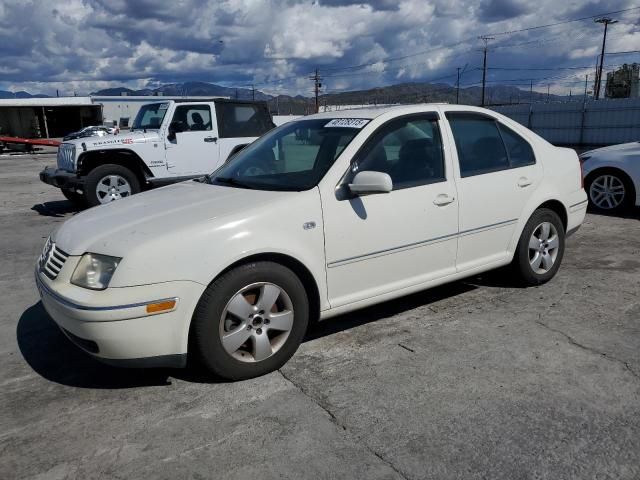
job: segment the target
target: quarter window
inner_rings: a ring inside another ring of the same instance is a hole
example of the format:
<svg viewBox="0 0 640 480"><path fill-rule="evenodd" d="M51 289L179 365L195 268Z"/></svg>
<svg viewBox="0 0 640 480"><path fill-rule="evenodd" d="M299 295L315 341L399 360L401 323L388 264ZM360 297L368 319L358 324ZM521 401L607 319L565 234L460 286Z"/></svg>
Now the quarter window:
<svg viewBox="0 0 640 480"><path fill-rule="evenodd" d="M510 163L512 167L520 167L535 164L535 158L533 150L529 143L512 130L502 124L498 123L500 131L506 147Z"/></svg>
<svg viewBox="0 0 640 480"><path fill-rule="evenodd" d="M444 181L445 177L444 160L440 132L435 118L409 117L395 120L388 123L379 130L365 146L357 156L356 160L352 167L351 178L359 171L376 171L386 173L390 175L395 190Z"/></svg>

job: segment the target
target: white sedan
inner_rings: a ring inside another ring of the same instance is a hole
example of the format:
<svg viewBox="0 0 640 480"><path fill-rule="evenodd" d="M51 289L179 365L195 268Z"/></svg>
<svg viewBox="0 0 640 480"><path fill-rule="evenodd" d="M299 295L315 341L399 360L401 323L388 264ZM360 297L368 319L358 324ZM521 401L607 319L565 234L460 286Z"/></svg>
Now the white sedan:
<svg viewBox="0 0 640 480"><path fill-rule="evenodd" d="M598 210L605 211L618 212L633 206L640 206L640 142L632 142L602 148L586 152L580 155L580 160L582 164L585 178L585 186L591 206Z"/></svg>
<svg viewBox="0 0 640 480"><path fill-rule="evenodd" d="M587 204L577 154L572 150L554 147L526 128L499 114L475 107L434 105L319 113L287 123L261 137L204 180L177 184L98 207L74 216L51 234L34 272L45 309L73 343L101 360L118 365L185 366L188 354L219 376L231 379L249 378L280 368L294 353L304 337L309 323L509 264L513 268L513 280L533 286L550 280L559 270L567 237L583 223Z"/></svg>

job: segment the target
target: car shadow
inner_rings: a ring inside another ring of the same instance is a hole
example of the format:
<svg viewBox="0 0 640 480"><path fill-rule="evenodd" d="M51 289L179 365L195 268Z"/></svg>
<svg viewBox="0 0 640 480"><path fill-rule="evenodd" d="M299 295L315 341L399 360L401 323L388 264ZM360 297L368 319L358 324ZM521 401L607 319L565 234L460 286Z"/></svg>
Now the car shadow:
<svg viewBox="0 0 640 480"><path fill-rule="evenodd" d="M323 337L347 330L405 312L471 291L479 287L465 282L455 282L421 291L410 295L344 314L319 322L311 324L303 342L311 341Z"/></svg>
<svg viewBox="0 0 640 480"><path fill-rule="evenodd" d="M64 385L76 387L102 389L114 389L166 385L170 384L168 370L158 369L132 369L112 367L99 362L70 342L45 311L42 303L38 302L26 310L19 320L17 327L17 341L22 356L34 371L47 380Z"/></svg>
<svg viewBox="0 0 640 480"><path fill-rule="evenodd" d="M629 219L636 220L640 220L640 207L635 207L627 209L621 212L610 213L605 211L597 210L591 207L589 207L587 211L590 214L606 217L617 218Z"/></svg>
<svg viewBox="0 0 640 480"><path fill-rule="evenodd" d="M34 205L31 209L43 216L54 217L60 218L72 214L78 213L81 209L68 200L57 200L55 201L45 202Z"/></svg>
<svg viewBox="0 0 640 480"><path fill-rule="evenodd" d="M223 379L218 378L191 361L187 369L157 369L118 368L101 363L77 347L63 334L44 309L42 303L38 302L30 307L21 315L17 327L17 342L23 358L36 373L49 381L72 387L100 389L120 389L171 385L171 378L194 383L228 383ZM477 288L481 283L464 282L460 281L423 291L346 314L322 322L312 323L304 340L306 342L347 330L468 292Z"/></svg>

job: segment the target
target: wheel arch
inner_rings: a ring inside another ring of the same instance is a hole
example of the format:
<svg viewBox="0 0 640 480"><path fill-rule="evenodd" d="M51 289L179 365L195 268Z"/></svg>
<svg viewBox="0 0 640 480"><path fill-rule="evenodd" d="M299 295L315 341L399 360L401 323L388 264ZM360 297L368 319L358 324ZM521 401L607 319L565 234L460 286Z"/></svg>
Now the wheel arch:
<svg viewBox="0 0 640 480"><path fill-rule="evenodd" d="M310 314L310 320L313 321L319 319L320 309L320 291L314 276L304 263L292 256L286 254L273 252L265 252L253 254L238 260L228 266L217 275L210 283L212 283L218 278L229 271L246 264L261 261L269 261L283 265L293 271L298 277L303 284L309 300Z"/></svg>
<svg viewBox="0 0 640 480"><path fill-rule="evenodd" d="M538 210L545 208L554 211L560 218L562 222L565 233L568 225L568 213L566 208L563 203L558 200L552 199L544 202L534 209L532 215Z"/></svg>
<svg viewBox="0 0 640 480"><path fill-rule="evenodd" d="M82 175L86 175L92 170L100 165L111 164L115 164L130 169L137 177L142 187L146 184L148 178L152 178L154 175L138 154L131 150L127 149L108 149L104 150L89 151L81 154L78 160L78 172Z"/></svg>
<svg viewBox="0 0 640 480"><path fill-rule="evenodd" d="M214 282L221 276L230 271L238 267L249 263L263 261L270 261L285 266L294 272L303 284L309 301L309 324L316 323L320 317L321 300L319 286L310 270L299 260L287 254L272 252L263 252L250 255L237 260L222 270L207 284L210 285ZM193 322L194 309L188 330L187 351L192 352Z"/></svg>

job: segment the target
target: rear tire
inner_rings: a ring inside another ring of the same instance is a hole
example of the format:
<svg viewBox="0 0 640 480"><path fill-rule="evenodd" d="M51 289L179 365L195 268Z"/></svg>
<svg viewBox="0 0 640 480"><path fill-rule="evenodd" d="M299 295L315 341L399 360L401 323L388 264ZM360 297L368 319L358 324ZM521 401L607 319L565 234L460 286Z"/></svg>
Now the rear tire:
<svg viewBox="0 0 640 480"><path fill-rule="evenodd" d="M295 352L302 341L307 329L309 313L309 303L304 286L294 272L279 264L272 262L255 262L240 266L222 275L206 289L197 306L194 314L191 333L192 347L201 364L219 377L232 380L241 380L259 376L278 369L287 362Z"/></svg>
<svg viewBox="0 0 640 480"><path fill-rule="evenodd" d="M563 224L560 218L554 211L544 208L535 211L523 229L512 263L512 269L517 277L521 284L532 286L545 283L553 278L559 269L564 254L565 240L565 232Z"/></svg>
<svg viewBox="0 0 640 480"><path fill-rule="evenodd" d="M120 165L114 164L106 164L97 167L89 172L84 185L84 194L86 201L89 206L95 206L112 202L132 195L140 192L140 184L138 179L134 173L129 169Z"/></svg>

